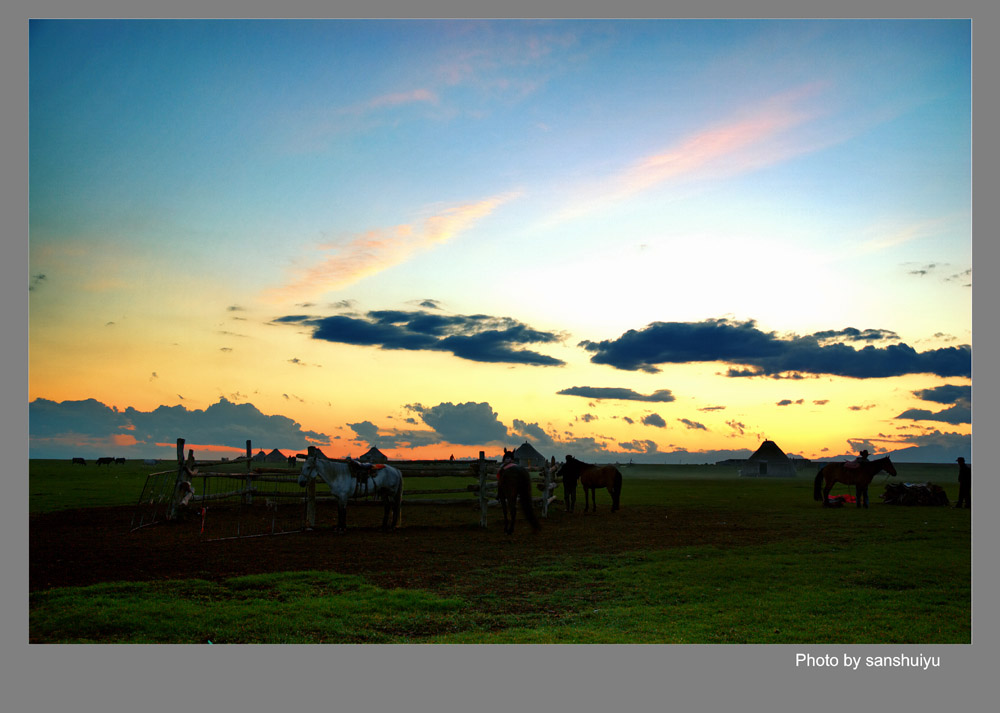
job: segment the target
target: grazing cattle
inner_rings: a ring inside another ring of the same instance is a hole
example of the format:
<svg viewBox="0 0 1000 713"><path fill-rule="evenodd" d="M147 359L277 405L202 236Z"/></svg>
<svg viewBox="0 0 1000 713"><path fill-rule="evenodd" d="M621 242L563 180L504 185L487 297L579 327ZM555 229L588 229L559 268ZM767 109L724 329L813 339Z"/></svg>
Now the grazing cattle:
<svg viewBox="0 0 1000 713"><path fill-rule="evenodd" d="M126 463L126 459L123 457L118 457L114 459L115 464L123 465Z"/></svg>
<svg viewBox="0 0 1000 713"><path fill-rule="evenodd" d="M72 464L77 464L81 465L86 466L86 462L84 458L81 458L75 457L73 458L72 459Z"/></svg>
<svg viewBox="0 0 1000 713"><path fill-rule="evenodd" d="M109 465L114 462L114 458L108 457L102 457L97 459L96 464L98 466L105 465Z"/></svg>

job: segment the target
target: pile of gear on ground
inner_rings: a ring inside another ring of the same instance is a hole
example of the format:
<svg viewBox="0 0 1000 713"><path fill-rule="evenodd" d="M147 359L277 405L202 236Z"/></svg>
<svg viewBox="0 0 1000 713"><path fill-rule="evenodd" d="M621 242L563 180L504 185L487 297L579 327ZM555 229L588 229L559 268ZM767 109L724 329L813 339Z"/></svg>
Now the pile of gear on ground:
<svg viewBox="0 0 1000 713"><path fill-rule="evenodd" d="M890 483L885 486L885 492L880 496L885 504L917 506L949 506L949 500L943 488L932 483Z"/></svg>

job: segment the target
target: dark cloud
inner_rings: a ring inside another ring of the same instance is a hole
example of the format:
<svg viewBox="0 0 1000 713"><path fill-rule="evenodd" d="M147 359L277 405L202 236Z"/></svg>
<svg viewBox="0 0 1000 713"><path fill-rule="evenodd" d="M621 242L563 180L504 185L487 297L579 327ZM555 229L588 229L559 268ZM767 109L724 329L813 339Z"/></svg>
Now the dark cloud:
<svg viewBox="0 0 1000 713"><path fill-rule="evenodd" d="M929 410L919 409L909 409L896 416L897 419L908 419L918 421L936 421L955 425L960 424L971 424L972 417L971 406L966 403L964 404L957 404L938 412L933 412Z"/></svg>
<svg viewBox="0 0 1000 713"><path fill-rule="evenodd" d="M29 404L31 457L69 457L81 455L77 443L92 443L94 448L113 449L115 455L138 457L153 457L159 455L165 444L174 444L177 438L184 438L191 443L232 447L243 449L247 439L262 448L302 449L310 443L327 441L324 434L303 430L299 424L284 416L263 414L251 404L235 404L221 397L219 402L203 410L190 410L183 406L161 406L147 413L130 407L123 411L117 411L95 400L55 402L39 398ZM116 445L133 440L132 445Z"/></svg>
<svg viewBox="0 0 1000 713"><path fill-rule="evenodd" d="M561 338L553 333L536 330L516 320L482 315L446 315L420 311L381 310L368 312L364 317L333 316L315 317L292 315L276 318L274 322L280 324L299 324L313 329L313 339L362 346L372 346L388 350L445 351L467 360L481 362L557 366L565 365L561 360L523 348L527 345L557 343Z"/></svg>
<svg viewBox="0 0 1000 713"><path fill-rule="evenodd" d="M645 425L661 428L665 428L667 424L665 420L659 415L654 413L643 417L640 422Z"/></svg>
<svg viewBox="0 0 1000 713"><path fill-rule="evenodd" d="M43 284L46 279L46 275L40 273L32 276L29 286L29 291L34 291Z"/></svg>
<svg viewBox="0 0 1000 713"><path fill-rule="evenodd" d="M627 443L618 443L619 447L626 452L644 454L658 453L658 446L654 441L648 440L635 440Z"/></svg>
<svg viewBox="0 0 1000 713"><path fill-rule="evenodd" d="M459 445L482 445L492 443L505 443L508 438L508 429L499 420L497 415L489 404L468 402L461 404L455 404L448 402L427 408L418 403L406 406L421 418L423 422L437 433L444 441Z"/></svg>
<svg viewBox="0 0 1000 713"><path fill-rule="evenodd" d="M800 374L827 374L861 379L880 378L919 373L929 373L944 376L971 376L971 347L967 345L920 352L903 343L877 347L869 344L860 349L830 340L865 341L890 338L893 333L883 330L821 332L816 335L783 337L759 330L753 320L737 322L722 318L693 323L655 322L640 330L630 330L617 339L599 342L585 341L579 345L593 354L591 361L620 369L656 373L662 364L700 362L722 362L735 366L726 373L730 377Z"/></svg>
<svg viewBox="0 0 1000 713"><path fill-rule="evenodd" d="M941 386L915 391L914 395L923 400L941 404L952 404L949 408L939 411L915 408L906 410L895 418L919 421L934 421L952 424L971 424L972 414L971 404L972 394L971 385L961 385L947 384Z"/></svg>
<svg viewBox="0 0 1000 713"><path fill-rule="evenodd" d="M776 403L777 406L800 405L804 403L804 399L801 399L794 401L788 399L784 399Z"/></svg>
<svg viewBox="0 0 1000 713"><path fill-rule="evenodd" d="M522 440L530 442L537 448L552 448L555 444L555 440L540 426L536 423L530 424L518 419L514 419L513 422L510 435L516 436L518 440Z"/></svg>
<svg viewBox="0 0 1000 713"><path fill-rule="evenodd" d="M944 385L936 387L913 392L914 395L922 400L945 404L954 404L960 401L967 401L971 402L972 396L972 389L971 385Z"/></svg>
<svg viewBox="0 0 1000 713"><path fill-rule="evenodd" d="M670 390L664 389L658 390L647 396L626 388L578 386L568 388L557 392L558 395L566 395L579 396L587 398L600 399L629 400L647 402L671 402L676 400Z"/></svg>
<svg viewBox="0 0 1000 713"><path fill-rule="evenodd" d="M726 424L740 435L744 435L748 427L744 423L733 420L734 421L727 421Z"/></svg>
<svg viewBox="0 0 1000 713"><path fill-rule="evenodd" d="M349 423L346 425L355 432L355 440L365 441L373 445L378 439L378 427L373 423L369 421L364 421L357 423Z"/></svg>
<svg viewBox="0 0 1000 713"><path fill-rule="evenodd" d="M839 330L827 330L814 333L810 336L822 342L830 341L867 342L895 340L899 339L898 335L890 330L874 329L859 330L855 328L846 328Z"/></svg>
<svg viewBox="0 0 1000 713"><path fill-rule="evenodd" d="M723 410L727 408L724 406L710 406L708 407L704 407L699 409L699 411L705 412Z"/></svg>
<svg viewBox="0 0 1000 713"><path fill-rule="evenodd" d="M706 426L698 422L695 422L685 418L678 419L678 421L683 424L689 429L698 430L703 430L707 431Z"/></svg>

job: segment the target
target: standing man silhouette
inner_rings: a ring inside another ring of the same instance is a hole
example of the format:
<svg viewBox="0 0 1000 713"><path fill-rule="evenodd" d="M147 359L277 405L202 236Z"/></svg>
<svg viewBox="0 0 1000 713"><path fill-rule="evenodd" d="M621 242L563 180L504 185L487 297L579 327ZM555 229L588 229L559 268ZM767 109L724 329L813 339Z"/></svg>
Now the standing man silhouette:
<svg viewBox="0 0 1000 713"><path fill-rule="evenodd" d="M971 508L971 467L966 464L964 457L960 457L956 460L959 466L958 480L959 484L959 491L958 500L955 507L959 508L963 506L967 508Z"/></svg>

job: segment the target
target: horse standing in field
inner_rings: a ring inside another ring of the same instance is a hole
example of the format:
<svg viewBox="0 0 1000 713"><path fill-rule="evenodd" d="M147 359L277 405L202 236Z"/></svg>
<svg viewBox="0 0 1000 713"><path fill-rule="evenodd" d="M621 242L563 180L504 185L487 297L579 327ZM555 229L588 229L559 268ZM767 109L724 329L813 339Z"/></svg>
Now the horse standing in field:
<svg viewBox="0 0 1000 713"><path fill-rule="evenodd" d="M897 472L889 457L869 461L865 460L854 464L839 462L830 463L821 467L814 480L814 501L823 500L823 507L829 507L829 493L836 482L855 486L856 507L869 508L868 489L870 483L876 474L884 470L891 476L896 476ZM821 488L821 483L825 479L825 487Z"/></svg>
<svg viewBox="0 0 1000 713"><path fill-rule="evenodd" d="M350 498L376 495L381 498L384 506L382 530L394 529L399 524L403 482L401 471L391 466L383 465L372 469L353 461L333 461L310 453L303 465L297 482L303 488L318 476L326 482L337 502L338 510L338 519L337 530L341 532L346 531L346 513L347 503Z"/></svg>
<svg viewBox="0 0 1000 713"><path fill-rule="evenodd" d="M504 515L504 532L509 535L513 534L516 517L517 500L520 500L522 509L525 517L536 532L541 528L533 510L530 474L527 470L516 463L513 451L507 451L505 447L501 464L497 472L498 484L498 496Z"/></svg>
<svg viewBox="0 0 1000 713"><path fill-rule="evenodd" d="M591 509L596 513L596 488L606 488L612 498L612 513L620 508L620 497L622 485L622 475L618 469L609 465L601 466L585 463L576 459L570 455L566 455L566 462L559 468L559 474L562 478L567 508L567 512L573 512L575 507L577 482L584 487L585 499L585 512Z"/></svg>

